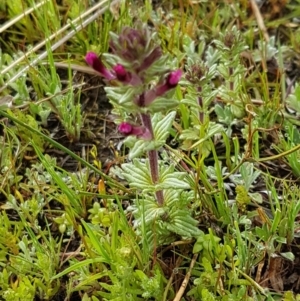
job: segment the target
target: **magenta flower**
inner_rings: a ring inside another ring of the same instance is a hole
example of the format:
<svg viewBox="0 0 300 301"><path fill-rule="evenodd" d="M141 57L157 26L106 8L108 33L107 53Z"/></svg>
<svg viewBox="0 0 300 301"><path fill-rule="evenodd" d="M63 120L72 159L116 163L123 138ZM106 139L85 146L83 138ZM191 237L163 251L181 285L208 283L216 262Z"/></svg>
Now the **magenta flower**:
<svg viewBox="0 0 300 301"><path fill-rule="evenodd" d="M165 83L161 85L156 88L156 96L160 96L167 92L168 91L176 87L180 80L182 73L182 72L179 68L178 70L170 72L169 75L168 75Z"/></svg>
<svg viewBox="0 0 300 301"><path fill-rule="evenodd" d="M149 131L146 127L133 125L127 122L123 122L119 125L118 129L120 133L126 136L130 136L132 135L145 140L151 140L152 138L152 137Z"/></svg>
<svg viewBox="0 0 300 301"><path fill-rule="evenodd" d="M158 86L142 94L134 100L135 104L140 107L146 107L150 105L156 98L163 95L163 94L176 87L181 77L182 73L182 72L179 68L178 70L171 72L167 77L165 83Z"/></svg>
<svg viewBox="0 0 300 301"><path fill-rule="evenodd" d="M130 77L130 73L126 71L126 70L121 64L117 64L117 65L113 67L113 69L115 72L117 79L122 82L127 82L129 81L131 76Z"/></svg>
<svg viewBox="0 0 300 301"><path fill-rule="evenodd" d="M179 68L178 70L171 72L168 76L167 81L167 85L171 88L172 88L176 87L180 80L182 73L182 72Z"/></svg>
<svg viewBox="0 0 300 301"><path fill-rule="evenodd" d="M118 128L119 132L123 134L124 135L130 135L133 131L133 127L130 123L124 122L122 122L119 126Z"/></svg>
<svg viewBox="0 0 300 301"><path fill-rule="evenodd" d="M116 77L118 80L124 84L129 84L133 86L136 86L142 84L142 82L141 78L137 75L133 73L127 71L121 64L117 64L117 65L113 67L114 72L115 70Z"/></svg>
<svg viewBox="0 0 300 301"><path fill-rule="evenodd" d="M90 65L94 70L98 72L104 77L108 80L111 80L116 78L116 76L109 70L108 70L99 58L97 54L93 52L88 52L86 55L85 59L88 65Z"/></svg>

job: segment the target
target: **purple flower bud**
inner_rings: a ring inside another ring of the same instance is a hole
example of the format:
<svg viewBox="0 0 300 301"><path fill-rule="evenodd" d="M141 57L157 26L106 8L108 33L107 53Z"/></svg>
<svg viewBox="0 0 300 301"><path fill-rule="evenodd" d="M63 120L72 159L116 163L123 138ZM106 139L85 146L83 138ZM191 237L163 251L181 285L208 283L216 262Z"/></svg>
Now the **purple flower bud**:
<svg viewBox="0 0 300 301"><path fill-rule="evenodd" d="M124 135L130 135L132 131L133 126L129 123L125 122L122 122L119 126L118 128L119 132L123 134Z"/></svg>
<svg viewBox="0 0 300 301"><path fill-rule="evenodd" d="M151 66L154 62L162 56L162 50L160 46L156 46L151 39L151 35L148 27L140 23L136 29L129 27L124 27L121 32L118 36L113 36L109 43L111 52L116 56L120 57L122 60L127 62L130 66L133 73L139 75L139 73L145 70Z"/></svg>
<svg viewBox="0 0 300 301"><path fill-rule="evenodd" d="M130 83L132 78L132 74L125 69L123 65L119 64L117 64L117 65L113 67L114 72L115 70L116 77L120 82L125 83Z"/></svg>
<svg viewBox="0 0 300 301"><path fill-rule="evenodd" d="M162 56L162 50L160 46L156 46L152 51L143 61L141 65L138 70L138 72L140 72L147 69L157 60Z"/></svg>
<svg viewBox="0 0 300 301"><path fill-rule="evenodd" d="M117 79L122 82L127 80L129 75L127 71L125 69L121 64L117 64L117 65L113 67L113 69L115 72Z"/></svg>
<svg viewBox="0 0 300 301"><path fill-rule="evenodd" d="M166 84L171 88L172 88L176 87L179 82L182 75L182 71L179 69L177 70L172 72L168 75Z"/></svg>
<svg viewBox="0 0 300 301"><path fill-rule="evenodd" d="M152 137L149 131L146 127L142 126L136 126L131 124L127 122L122 122L119 126L118 128L119 132L126 136L130 136L131 135L136 136L145 140L151 140Z"/></svg>
<svg viewBox="0 0 300 301"><path fill-rule="evenodd" d="M124 27L121 32L117 39L110 41L110 48L113 54L114 54L131 63L140 59L145 51L145 48L147 44L146 36L143 30L139 30L128 27Z"/></svg>
<svg viewBox="0 0 300 301"><path fill-rule="evenodd" d="M125 84L129 84L134 86L139 85L142 83L142 82L139 76L133 73L128 72L121 64L117 64L117 65L113 67L114 72L115 70L116 77L119 81Z"/></svg>
<svg viewBox="0 0 300 301"><path fill-rule="evenodd" d="M150 105L158 96L162 96L163 94L177 86L182 74L182 72L179 68L178 70L172 72L167 76L166 81L165 83L158 86L139 95L134 101L135 104L139 107L146 107Z"/></svg>
<svg viewBox="0 0 300 301"><path fill-rule="evenodd" d="M116 77L112 72L107 69L99 58L97 54L93 52L88 52L86 55L85 59L88 65L89 65L95 70L98 72L108 80L111 80L115 78Z"/></svg>
<svg viewBox="0 0 300 301"><path fill-rule="evenodd" d="M166 81L165 83L161 85L156 88L156 96L160 96L167 92L168 91L176 87L181 77L182 73L183 72L179 69L175 71L173 71L167 76Z"/></svg>

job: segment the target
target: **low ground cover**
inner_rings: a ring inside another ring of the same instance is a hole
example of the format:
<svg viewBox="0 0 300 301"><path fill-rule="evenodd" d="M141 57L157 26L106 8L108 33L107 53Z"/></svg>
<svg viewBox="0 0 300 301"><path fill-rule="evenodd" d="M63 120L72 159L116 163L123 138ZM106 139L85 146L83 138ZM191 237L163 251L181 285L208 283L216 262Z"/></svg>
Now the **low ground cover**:
<svg viewBox="0 0 300 301"><path fill-rule="evenodd" d="M135 300L292 300L300 300L299 228L300 112L300 66L299 1L132 1L61 1L5 0L0 3L0 116L0 300Z"/></svg>

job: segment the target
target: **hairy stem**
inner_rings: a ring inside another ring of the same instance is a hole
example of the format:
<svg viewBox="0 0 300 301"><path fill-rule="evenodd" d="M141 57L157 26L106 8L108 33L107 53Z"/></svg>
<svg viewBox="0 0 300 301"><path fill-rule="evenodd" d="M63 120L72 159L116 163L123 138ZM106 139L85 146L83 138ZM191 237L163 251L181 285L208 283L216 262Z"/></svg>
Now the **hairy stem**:
<svg viewBox="0 0 300 301"><path fill-rule="evenodd" d="M234 89L234 83L232 79L229 83L229 88L232 92ZM233 74L233 68L231 67L229 67L229 74L231 78Z"/></svg>
<svg viewBox="0 0 300 301"><path fill-rule="evenodd" d="M150 169L152 182L155 184L159 182L159 178L158 159L158 154L157 150L150 150L149 152L148 150L148 154ZM144 126L148 129L151 134L151 138L154 139L154 135L152 126L151 117L149 114L141 113L141 118ZM157 203L161 206L163 205L164 201L163 191L157 191L155 192Z"/></svg>
<svg viewBox="0 0 300 301"><path fill-rule="evenodd" d="M200 108L199 115L199 120L202 125L204 122L203 101L201 94L202 90L202 87L198 87L198 95L199 93L198 100L198 104Z"/></svg>

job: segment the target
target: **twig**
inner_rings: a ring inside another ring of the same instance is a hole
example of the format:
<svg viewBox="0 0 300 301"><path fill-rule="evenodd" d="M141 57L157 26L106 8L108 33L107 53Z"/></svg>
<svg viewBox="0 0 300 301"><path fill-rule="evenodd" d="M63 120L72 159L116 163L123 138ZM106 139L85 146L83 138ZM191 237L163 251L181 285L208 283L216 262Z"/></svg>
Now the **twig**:
<svg viewBox="0 0 300 301"><path fill-rule="evenodd" d="M99 73L90 67L89 66L85 66L76 64L72 64L59 62L54 62L54 66L58 68L66 69L70 69L74 71L77 71L83 73L92 75L99 76ZM49 62L45 61L40 64L44 65L49 65Z"/></svg>
<svg viewBox="0 0 300 301"><path fill-rule="evenodd" d="M183 260L183 257L178 257L175 264L175 269L174 267L173 272L165 288L165 291L164 292L162 301L166 301L167 300L167 296L169 291L169 287L170 288L173 281L174 277L176 274L174 271L180 266Z"/></svg>
<svg viewBox="0 0 300 301"><path fill-rule="evenodd" d="M26 53L25 54L14 61L8 66L0 71L0 75L2 75L9 71L11 69L16 65L17 65L39 49L44 46L45 46L47 42L49 42L55 38L62 34L68 29L70 28L72 24L75 26L76 23L81 22L85 17L90 15L91 14L96 10L100 8L105 4L106 4L107 0L105 0L101 2L96 4L96 5L89 9L78 17L72 21L72 23L69 23L44 40L36 45Z"/></svg>
<svg viewBox="0 0 300 301"><path fill-rule="evenodd" d="M173 301L180 301L185 290L188 282L190 278L191 274L191 272L194 266L198 256L198 253L195 253L193 257L191 262L190 265L189 269L182 283L180 288L175 297Z"/></svg>
<svg viewBox="0 0 300 301"><path fill-rule="evenodd" d="M263 33L264 38L268 43L269 39L269 36L263 20L263 18L262 16L255 0L250 0L250 4L252 8L252 10L254 14L257 21L258 26Z"/></svg>
<svg viewBox="0 0 300 301"><path fill-rule="evenodd" d="M50 0L46 0L39 3L28 9L22 13L10 20L4 24L0 26L0 33L4 32L5 30L19 21L26 16L30 14L35 10L37 9L41 6L47 3Z"/></svg>
<svg viewBox="0 0 300 301"><path fill-rule="evenodd" d="M74 25L75 28L69 32L61 39L57 42L51 46L51 50L54 51L63 44L70 39L77 33L84 28L89 24L94 21L109 8L108 0L103 0L102 2L98 3L92 8L77 18L76 21L81 20L83 16L86 16L88 12L92 12L95 8L99 8L95 13L86 19L76 26ZM12 77L0 88L0 93L9 86L9 84L13 82L26 72L29 68L37 64L38 62L47 57L48 53L49 52L45 51L37 57L20 71ZM1 71L1 75L5 73L10 70L13 66L26 58L27 60L27 56L41 47L48 41L52 39L62 32L60 31L64 31L71 25L67 23L67 25L52 35L44 41L37 45L23 56ZM114 0L111 4L118 2L120 0Z"/></svg>

